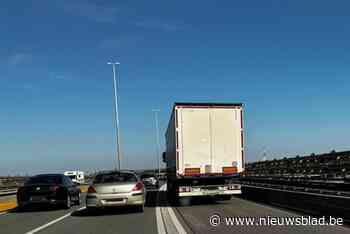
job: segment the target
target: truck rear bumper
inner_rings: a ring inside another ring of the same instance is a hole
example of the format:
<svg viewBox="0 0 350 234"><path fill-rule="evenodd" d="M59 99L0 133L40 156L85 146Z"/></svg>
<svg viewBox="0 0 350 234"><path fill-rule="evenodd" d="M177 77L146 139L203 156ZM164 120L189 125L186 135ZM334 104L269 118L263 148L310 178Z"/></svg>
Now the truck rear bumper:
<svg viewBox="0 0 350 234"><path fill-rule="evenodd" d="M202 191L197 191L185 192L181 192L179 193L179 197L184 197L201 196L215 196L226 195L230 195L241 194L241 190L227 190L223 191L217 190L206 190Z"/></svg>

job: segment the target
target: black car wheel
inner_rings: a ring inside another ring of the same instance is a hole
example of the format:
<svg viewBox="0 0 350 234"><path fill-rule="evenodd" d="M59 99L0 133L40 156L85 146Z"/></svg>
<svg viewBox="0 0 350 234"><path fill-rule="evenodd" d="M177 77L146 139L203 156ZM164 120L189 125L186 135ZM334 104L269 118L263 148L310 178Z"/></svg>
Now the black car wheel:
<svg viewBox="0 0 350 234"><path fill-rule="evenodd" d="M23 205L24 204L20 204L17 206L17 210L20 211L26 211L24 210L28 207Z"/></svg>
<svg viewBox="0 0 350 234"><path fill-rule="evenodd" d="M141 212L140 213L144 212L144 205L138 205L136 208L137 212Z"/></svg>
<svg viewBox="0 0 350 234"><path fill-rule="evenodd" d="M76 205L80 205L81 203L81 193L78 193L77 198L75 199L77 199L75 203Z"/></svg>
<svg viewBox="0 0 350 234"><path fill-rule="evenodd" d="M66 200L65 201L64 208L68 209L71 208L71 198L69 194L68 193Z"/></svg>

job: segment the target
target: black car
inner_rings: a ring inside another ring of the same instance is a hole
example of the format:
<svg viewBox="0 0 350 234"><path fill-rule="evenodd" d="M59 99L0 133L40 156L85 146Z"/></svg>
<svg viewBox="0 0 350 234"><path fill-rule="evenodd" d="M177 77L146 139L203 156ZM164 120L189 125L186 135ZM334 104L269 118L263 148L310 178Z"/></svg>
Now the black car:
<svg viewBox="0 0 350 234"><path fill-rule="evenodd" d="M62 174L42 174L31 177L23 186L18 189L17 194L17 202L19 209L24 208L33 205L45 204L56 205L60 205L67 209L71 207L74 204L79 205L81 200L80 199L80 189L77 185L72 182L70 178Z"/></svg>

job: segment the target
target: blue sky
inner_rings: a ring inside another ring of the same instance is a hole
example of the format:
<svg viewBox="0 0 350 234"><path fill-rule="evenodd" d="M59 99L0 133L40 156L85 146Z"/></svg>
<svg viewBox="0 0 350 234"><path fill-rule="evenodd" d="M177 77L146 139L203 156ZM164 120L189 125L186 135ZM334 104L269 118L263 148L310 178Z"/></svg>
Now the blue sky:
<svg viewBox="0 0 350 234"><path fill-rule="evenodd" d="M137 169L154 167L155 163L155 140L151 108L161 108L160 120L162 137L165 130L173 101L200 101L241 102L245 103L246 153L248 161L260 160L264 152L271 158L349 149L350 81L350 18L348 1L268 1L82 1L6 1L0 9L1 32L0 65L0 174L35 173L73 169L90 170L112 168L114 164L114 153L112 69L106 62L115 59L121 63L118 72L120 79L120 109L123 161L124 167Z"/></svg>

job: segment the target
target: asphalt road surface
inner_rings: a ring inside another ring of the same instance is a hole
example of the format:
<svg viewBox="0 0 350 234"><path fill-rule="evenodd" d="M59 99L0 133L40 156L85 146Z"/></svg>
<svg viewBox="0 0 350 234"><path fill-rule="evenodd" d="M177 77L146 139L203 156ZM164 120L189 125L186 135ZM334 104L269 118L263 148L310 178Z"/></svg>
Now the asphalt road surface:
<svg viewBox="0 0 350 234"><path fill-rule="evenodd" d="M345 226L314 226L310 225L304 226L289 225L264 226L262 225L258 226L259 222L253 225L230 225L225 225L224 217L240 217L241 219L247 217L263 217L267 218L288 217L299 217L303 216L307 219L308 215L285 210L275 207L257 203L243 199L238 196L229 201L214 201L210 199L201 199L190 202L188 201L191 205L183 205L175 208L182 220L190 228L193 233L243 233L256 234L261 233L272 234L276 233L277 234L283 233L287 234L294 233L298 234L305 233L336 234L341 234L350 233L350 228ZM221 222L216 226L210 225L210 217L214 215L219 215L221 218ZM284 221L280 221L281 225Z"/></svg>
<svg viewBox="0 0 350 234"><path fill-rule="evenodd" d="M36 233L55 234L62 233L73 234L82 233L87 234L112 233L114 234L121 233L227 233L322 233L327 234L350 233L350 228L343 226L272 226L266 227L249 226L245 225L241 226L227 226L222 223L214 227L209 224L209 217L214 214L220 214L220 216L242 216L265 217L267 216L276 217L296 216L301 215L292 212L265 205L259 204L236 197L229 201L223 201L215 202L209 199L183 200L181 204L173 207L169 206L166 200L165 189L163 186L160 192L154 191L148 192L147 203L143 214L131 209L117 209L88 213L84 206L74 207L69 210L44 208L20 212L15 210L0 215L0 234L32 234Z"/></svg>

